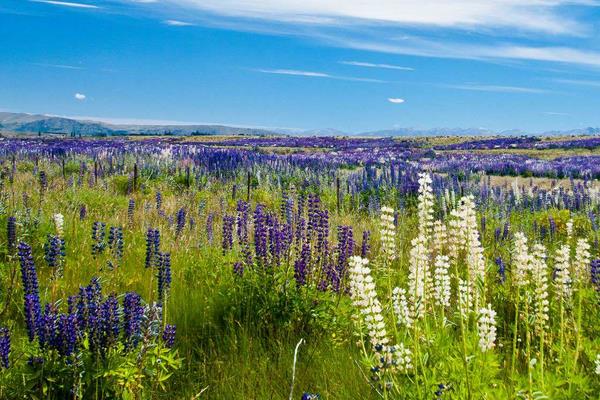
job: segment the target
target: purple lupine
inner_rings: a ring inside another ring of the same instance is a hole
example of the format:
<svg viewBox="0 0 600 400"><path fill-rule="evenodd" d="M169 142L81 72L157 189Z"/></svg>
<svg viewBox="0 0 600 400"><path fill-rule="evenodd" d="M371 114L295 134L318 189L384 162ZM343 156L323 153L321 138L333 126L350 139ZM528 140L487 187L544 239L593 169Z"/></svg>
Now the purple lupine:
<svg viewBox="0 0 600 400"><path fill-rule="evenodd" d="M40 348L44 349L48 347L53 349L55 346L55 342L57 337L56 333L57 325L57 313L53 305L49 304L46 304L43 313L39 319L37 329L38 341Z"/></svg>
<svg viewBox="0 0 600 400"><path fill-rule="evenodd" d="M185 226L186 222L186 213L184 208L180 208L177 213L176 218L176 234L179 235L181 234Z"/></svg>
<svg viewBox="0 0 600 400"><path fill-rule="evenodd" d="M244 270L244 266L242 262L238 261L236 261L233 265L233 273L241 277L242 275L243 277Z"/></svg>
<svg viewBox="0 0 600 400"><path fill-rule="evenodd" d="M161 209L162 203L162 195L160 191L157 191L155 197L156 205L156 209L159 210Z"/></svg>
<svg viewBox="0 0 600 400"><path fill-rule="evenodd" d="M176 334L176 325L166 324L164 330L163 329L162 339L164 343L166 348L172 348L174 345Z"/></svg>
<svg viewBox="0 0 600 400"><path fill-rule="evenodd" d="M133 222L134 213L135 209L135 200L132 198L130 198L128 204L128 220L130 224Z"/></svg>
<svg viewBox="0 0 600 400"><path fill-rule="evenodd" d="M233 230L235 221L233 216L225 215L223 216L222 239L222 247L224 255L227 250L231 250L233 246Z"/></svg>
<svg viewBox="0 0 600 400"><path fill-rule="evenodd" d="M364 258L368 258L369 253L370 249L370 238L371 234L369 230L364 230L362 236L361 253L361 257Z"/></svg>
<svg viewBox="0 0 600 400"><path fill-rule="evenodd" d="M92 255L96 255L102 253L106 246L105 240L106 232L106 223L98 221L95 221L92 226Z"/></svg>
<svg viewBox="0 0 600 400"><path fill-rule="evenodd" d="M61 355L67 357L73 354L76 350L78 335L79 337L77 322L77 316L73 314L61 314L58 319L57 330L56 348Z"/></svg>
<svg viewBox="0 0 600 400"><path fill-rule="evenodd" d="M9 368L10 364L9 358L11 349L11 337L8 328L4 327L0 327L0 367L5 368Z"/></svg>
<svg viewBox="0 0 600 400"><path fill-rule="evenodd" d="M158 229L148 228L146 236L146 250L145 267L148 268L155 267L157 264L157 258L160 251L160 232Z"/></svg>
<svg viewBox="0 0 600 400"><path fill-rule="evenodd" d="M248 237L248 221L249 203L242 200L237 201L237 209L236 207L237 213L236 221L237 229L237 236L239 241L242 242L246 241Z"/></svg>
<svg viewBox="0 0 600 400"><path fill-rule="evenodd" d="M57 236L48 234L46 243L44 245L45 260L48 266L51 268L57 269L56 273L60 274L60 267L61 267L66 253L65 250L65 240Z"/></svg>
<svg viewBox="0 0 600 400"><path fill-rule="evenodd" d="M591 280L592 284L596 290L596 291L600 292L600 259L596 259L591 261L590 269L591 275Z"/></svg>
<svg viewBox="0 0 600 400"><path fill-rule="evenodd" d="M117 260L122 260L124 243L123 238L123 227L116 227L112 226L109 228L108 243L108 247L113 253Z"/></svg>
<svg viewBox="0 0 600 400"><path fill-rule="evenodd" d="M14 216L10 216L7 220L7 247L11 253L14 249L16 245L16 219Z"/></svg>
<svg viewBox="0 0 600 400"><path fill-rule="evenodd" d="M268 236L267 238L268 230L267 223L266 219L267 219L266 215L264 211L264 207L262 204L258 204L255 209L254 214L254 236L255 252L257 260L263 265L266 265L268 252L267 244Z"/></svg>
<svg viewBox="0 0 600 400"><path fill-rule="evenodd" d="M80 208L79 213L79 217L81 221L85 220L85 219L87 215L87 209L85 205L81 205Z"/></svg>
<svg viewBox="0 0 600 400"><path fill-rule="evenodd" d="M164 299L166 294L170 288L171 282L171 262L170 253L158 253L157 277L158 295L158 299L159 303L162 303Z"/></svg>
<svg viewBox="0 0 600 400"><path fill-rule="evenodd" d="M555 236L557 228L556 223L553 217L551 216L549 216L549 226L550 236L553 237Z"/></svg>
<svg viewBox="0 0 600 400"><path fill-rule="evenodd" d="M39 294L39 290L37 274L30 246L24 242L20 242L18 247L24 295L24 304L25 316L29 339L32 341L35 337L37 327L41 314L41 308Z"/></svg>
<svg viewBox="0 0 600 400"><path fill-rule="evenodd" d="M294 268L294 277L298 285L301 286L305 285L307 282L308 274L308 270L310 262L310 246L308 243L304 243L302 249L299 259L295 261Z"/></svg>
<svg viewBox="0 0 600 400"><path fill-rule="evenodd" d="M134 292L129 292L125 294L123 301L123 335L126 349L130 349L136 347L141 337L142 320L144 315L144 308L142 304L140 295Z"/></svg>
<svg viewBox="0 0 600 400"><path fill-rule="evenodd" d="M504 283L506 279L506 270L505 265L501 257L497 257L495 260L495 262L498 268L498 272L499 278L501 283Z"/></svg>
<svg viewBox="0 0 600 400"><path fill-rule="evenodd" d="M107 350L118 340L120 329L120 323L119 304L116 296L111 294L106 299L101 305L100 312L100 344L99 348L102 355L105 355Z"/></svg>

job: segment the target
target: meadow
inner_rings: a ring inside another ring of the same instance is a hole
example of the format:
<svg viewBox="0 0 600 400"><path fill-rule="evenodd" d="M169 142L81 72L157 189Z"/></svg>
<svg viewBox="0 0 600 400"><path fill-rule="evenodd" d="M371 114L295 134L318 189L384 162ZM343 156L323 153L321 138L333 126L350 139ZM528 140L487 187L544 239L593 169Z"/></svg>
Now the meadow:
<svg viewBox="0 0 600 400"><path fill-rule="evenodd" d="M597 399L600 392L600 248L598 240L600 217L600 141L596 138L426 138L164 137L101 139L4 138L0 140L0 328L0 399Z"/></svg>

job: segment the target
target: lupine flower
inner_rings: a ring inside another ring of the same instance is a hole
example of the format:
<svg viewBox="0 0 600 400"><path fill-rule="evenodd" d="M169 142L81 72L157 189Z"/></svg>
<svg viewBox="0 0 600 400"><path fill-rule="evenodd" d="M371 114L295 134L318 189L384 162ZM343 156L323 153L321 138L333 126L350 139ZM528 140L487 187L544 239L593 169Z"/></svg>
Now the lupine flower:
<svg viewBox="0 0 600 400"><path fill-rule="evenodd" d="M9 250L13 250L15 248L16 244L16 219L14 216L10 216L7 220L7 246Z"/></svg>
<svg viewBox="0 0 600 400"><path fill-rule="evenodd" d="M212 243L213 239L213 225L214 215L215 214L211 213L207 216L206 223L206 229L207 239L209 243Z"/></svg>
<svg viewBox="0 0 600 400"><path fill-rule="evenodd" d="M85 205L81 205L80 207L79 214L80 220L82 221L86 218L87 214L87 209Z"/></svg>
<svg viewBox="0 0 600 400"><path fill-rule="evenodd" d="M29 339L33 341L36 333L36 329L41 315L41 310L39 294L39 289L37 275L30 246L23 242L20 242L18 248L18 254L20 259L20 263L24 295L24 304L25 316Z"/></svg>
<svg viewBox="0 0 600 400"><path fill-rule="evenodd" d="M164 299L166 294L170 288L171 284L171 262L170 253L159 253L158 257L157 274L158 295L159 303L161 303Z"/></svg>
<svg viewBox="0 0 600 400"><path fill-rule="evenodd" d="M592 261L591 260L590 266L591 278L591 282L594 287L596 291L600 291L600 259L596 259Z"/></svg>
<svg viewBox="0 0 600 400"><path fill-rule="evenodd" d="M472 310L473 305L472 300L471 288L464 279L458 278L458 305L461 316L463 319L467 317L469 312Z"/></svg>
<svg viewBox="0 0 600 400"><path fill-rule="evenodd" d="M526 286L529 281L529 275L530 257L526 237L521 231L514 234L514 240L512 278L514 284L521 287Z"/></svg>
<svg viewBox="0 0 600 400"><path fill-rule="evenodd" d="M148 228L146 236L146 248L145 267L148 268L155 267L157 264L157 258L160 251L160 233L158 229Z"/></svg>
<svg viewBox="0 0 600 400"><path fill-rule="evenodd" d="M10 364L9 358L11 349L11 337L8 328L0 327L0 367L5 368L9 368Z"/></svg>
<svg viewBox="0 0 600 400"><path fill-rule="evenodd" d="M244 270L244 266L242 262L237 261L237 262L234 263L233 268L233 272L240 277L243 276Z"/></svg>
<svg viewBox="0 0 600 400"><path fill-rule="evenodd" d="M576 246L575 251L575 255L573 263L574 280L579 282L583 282L587 273L587 269L590 262L591 255L590 254L590 244L583 238L578 240Z"/></svg>
<svg viewBox="0 0 600 400"><path fill-rule="evenodd" d="M63 260L65 256L65 241L59 236L52 235L48 234L46 243L44 245L45 259L48 266L54 269L54 275L57 277L62 274L62 270Z"/></svg>
<svg viewBox="0 0 600 400"><path fill-rule="evenodd" d="M132 224L134 215L135 207L135 200L132 198L130 198L128 204L128 220L130 224L131 222Z"/></svg>
<svg viewBox="0 0 600 400"><path fill-rule="evenodd" d="M177 213L176 221L177 219L176 228L176 233L177 235L181 234L185 226L186 222L186 213L184 208L180 208Z"/></svg>
<svg viewBox="0 0 600 400"><path fill-rule="evenodd" d="M549 319L548 280L547 267L545 259L545 247L537 242L533 247L530 262L530 266L532 281L534 288L533 300L535 320L535 328L537 333L539 334L544 331L545 328Z"/></svg>
<svg viewBox="0 0 600 400"><path fill-rule="evenodd" d="M430 278L429 269L429 254L426 245L426 238L421 234L413 239L411 243L408 284L408 296L411 307L411 315L413 319L418 319L423 317L428 296L426 285Z"/></svg>
<svg viewBox="0 0 600 400"><path fill-rule="evenodd" d="M554 272L554 285L557 296L564 301L568 301L571 297L571 283L572 285L570 274L571 267L570 262L570 249L568 245L562 245L556 250Z"/></svg>
<svg viewBox="0 0 600 400"><path fill-rule="evenodd" d="M176 334L176 325L166 324L164 330L163 329L162 339L165 344L166 348L172 348L174 345Z"/></svg>
<svg viewBox="0 0 600 400"><path fill-rule="evenodd" d="M506 280L506 268L503 260L500 256L495 259L495 262L498 268L498 274L500 281L500 283L504 283Z"/></svg>
<svg viewBox="0 0 600 400"><path fill-rule="evenodd" d="M103 252L106 246L105 240L106 230L106 223L97 221L95 221L92 226L92 254L94 255L99 254Z"/></svg>
<svg viewBox="0 0 600 400"><path fill-rule="evenodd" d="M222 247L224 254L227 250L231 250L233 246L233 232L235 220L233 216L225 215L223 217Z"/></svg>
<svg viewBox="0 0 600 400"><path fill-rule="evenodd" d="M478 328L479 342L480 351L485 352L494 348L495 346L496 335L496 331L495 320L496 312L492 308L490 303L488 306L484 307L479 310Z"/></svg>
<svg viewBox="0 0 600 400"><path fill-rule="evenodd" d="M596 375L600 375L600 355L599 353L596 357L595 362L595 373Z"/></svg>
<svg viewBox="0 0 600 400"><path fill-rule="evenodd" d="M370 238L371 234L369 230L364 230L362 236L361 253L361 257L366 258L368 257L370 249Z"/></svg>
<svg viewBox="0 0 600 400"><path fill-rule="evenodd" d="M321 398L321 396L320 395L316 393L304 392L302 395L301 400L320 400Z"/></svg>
<svg viewBox="0 0 600 400"><path fill-rule="evenodd" d="M136 347L141 337L141 328L144 312L144 308L141 302L141 297L136 292L129 292L125 294L123 301L123 334L126 348L132 348Z"/></svg>
<svg viewBox="0 0 600 400"><path fill-rule="evenodd" d="M394 287L392 294L393 308L395 313L398 324L410 328L413 322L406 295L406 290L402 288Z"/></svg>
<svg viewBox="0 0 600 400"><path fill-rule="evenodd" d="M41 192L44 192L46 190L48 185L46 172L44 171L40 171L39 174L39 180L40 188Z"/></svg>
<svg viewBox="0 0 600 400"><path fill-rule="evenodd" d="M450 266L448 257L444 255L438 254L435 260L434 285L434 291L433 296L438 306L449 307L450 305L450 294L451 296L450 278L448 272Z"/></svg>
<svg viewBox="0 0 600 400"><path fill-rule="evenodd" d="M566 224L567 242L570 242L572 237L573 231L573 220L571 219L569 219Z"/></svg>
<svg viewBox="0 0 600 400"><path fill-rule="evenodd" d="M162 205L162 195L160 191L157 191L155 196L156 208L158 210L160 210Z"/></svg>
<svg viewBox="0 0 600 400"><path fill-rule="evenodd" d="M394 219L394 209L385 206L381 208L380 225L380 230L382 245L382 251L385 257L389 261L393 261L396 257L395 234L395 227L393 223Z"/></svg>
<svg viewBox="0 0 600 400"><path fill-rule="evenodd" d="M418 208L419 234L422 235L428 243L432 234L434 219L433 213L434 199L433 191L431 186L432 182L430 175L426 173L420 173L418 181L419 187L418 204Z"/></svg>
<svg viewBox="0 0 600 400"><path fill-rule="evenodd" d="M294 277L298 285L301 286L306 284L308 273L308 268L310 261L310 257L311 253L310 250L310 246L308 243L304 243L302 249L299 259L295 261L294 268Z"/></svg>
<svg viewBox="0 0 600 400"><path fill-rule="evenodd" d="M446 249L448 237L446 225L440 220L435 220L433 226L433 249L436 254L440 254Z"/></svg>
<svg viewBox="0 0 600 400"><path fill-rule="evenodd" d="M62 237L64 236L64 217L61 213L57 213L53 215L53 219L57 235L57 236Z"/></svg>

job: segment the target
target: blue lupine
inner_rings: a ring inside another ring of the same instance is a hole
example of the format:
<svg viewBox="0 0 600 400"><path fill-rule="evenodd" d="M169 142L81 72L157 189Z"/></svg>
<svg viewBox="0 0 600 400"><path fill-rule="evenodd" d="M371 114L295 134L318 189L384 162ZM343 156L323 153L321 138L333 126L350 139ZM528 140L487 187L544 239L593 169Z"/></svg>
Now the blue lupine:
<svg viewBox="0 0 600 400"><path fill-rule="evenodd" d="M307 283L309 263L310 263L310 247L308 243L304 243L302 249L299 259L295 261L294 268L294 276L296 283L300 286L304 285Z"/></svg>
<svg viewBox="0 0 600 400"><path fill-rule="evenodd" d="M158 295L158 299L161 304L164 299L166 294L170 288L171 282L171 261L169 253L162 253L158 255L157 275Z"/></svg>
<svg viewBox="0 0 600 400"><path fill-rule="evenodd" d="M37 274L30 246L23 242L18 245L18 252L20 263L24 295L24 306L25 316L29 339L31 342L35 337L36 331L41 312Z"/></svg>
<svg viewBox="0 0 600 400"><path fill-rule="evenodd" d="M155 197L156 205L156 209L159 210L161 209L162 203L162 195L160 191L157 191Z"/></svg>
<svg viewBox="0 0 600 400"><path fill-rule="evenodd" d="M7 220L7 246L10 251L11 251L15 248L16 244L16 219L14 216L10 216Z"/></svg>
<svg viewBox="0 0 600 400"><path fill-rule="evenodd" d="M174 345L176 334L176 325L166 324L164 330L163 329L162 339L164 343L167 348L172 348Z"/></svg>
<svg viewBox="0 0 600 400"><path fill-rule="evenodd" d="M233 266L233 273L241 277L242 275L243 277L244 267L244 266L242 262L236 261Z"/></svg>
<svg viewBox="0 0 600 400"><path fill-rule="evenodd" d="M223 217L222 247L224 254L228 250L232 249L233 245L233 228L235 221L233 216L225 215Z"/></svg>
<svg viewBox="0 0 600 400"><path fill-rule="evenodd" d="M129 292L125 294L123 301L123 335L126 348L129 349L137 346L141 336L141 331L142 321L144 314L144 308L142 304L140 295L134 292Z"/></svg>
<svg viewBox="0 0 600 400"><path fill-rule="evenodd" d="M366 230L364 232L363 230L361 249L361 257L366 258L368 257L370 248L370 235L371 235L370 231Z"/></svg>
<svg viewBox="0 0 600 400"><path fill-rule="evenodd" d="M146 239L146 252L145 267L148 268L155 267L157 264L157 258L160 252L160 230L156 229L149 228L147 232Z"/></svg>
<svg viewBox="0 0 600 400"><path fill-rule="evenodd" d="M498 273L500 280L501 283L504 283L506 279L506 270L505 265L501 257L497 257L495 260L495 262L498 268Z"/></svg>
<svg viewBox="0 0 600 400"><path fill-rule="evenodd" d="M212 243L213 239L213 231L214 215L213 213L209 213L206 220L206 227L207 239L209 243Z"/></svg>
<svg viewBox="0 0 600 400"><path fill-rule="evenodd" d="M9 359L11 348L11 337L8 328L0 327L0 367L5 368L10 368L10 363Z"/></svg>
<svg viewBox="0 0 600 400"><path fill-rule="evenodd" d="M178 212L177 211L176 221L177 219L176 227L176 231L177 235L181 234L185 226L186 222L186 213L184 208L180 208Z"/></svg>
<svg viewBox="0 0 600 400"><path fill-rule="evenodd" d="M596 259L591 261L590 269L591 275L591 280L592 284L596 290L596 291L600 292L600 259Z"/></svg>
<svg viewBox="0 0 600 400"><path fill-rule="evenodd" d="M87 215L87 209L85 205L81 205L80 208L79 213L79 217L82 222L86 217Z"/></svg>
<svg viewBox="0 0 600 400"><path fill-rule="evenodd" d="M132 224L134 215L135 207L135 200L132 198L130 198L128 204L128 220L130 224L131 222Z"/></svg>

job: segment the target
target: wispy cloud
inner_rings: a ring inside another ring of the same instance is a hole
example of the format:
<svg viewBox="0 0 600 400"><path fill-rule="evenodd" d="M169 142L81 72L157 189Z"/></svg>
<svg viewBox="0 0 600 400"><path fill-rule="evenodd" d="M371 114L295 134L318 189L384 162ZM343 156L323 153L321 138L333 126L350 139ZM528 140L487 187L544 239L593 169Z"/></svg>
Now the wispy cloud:
<svg viewBox="0 0 600 400"><path fill-rule="evenodd" d="M575 85L592 87L597 88L595 87L600 88L600 81L586 80L563 79L555 79L552 81L559 83Z"/></svg>
<svg viewBox="0 0 600 400"><path fill-rule="evenodd" d="M82 67L64 64L58 64L38 63L30 63L33 65L44 67L55 68L73 70L83 70L84 68Z"/></svg>
<svg viewBox="0 0 600 400"><path fill-rule="evenodd" d="M542 112L542 114L552 116L571 116L572 114L561 112L552 112L548 111L546 112Z"/></svg>
<svg viewBox="0 0 600 400"><path fill-rule="evenodd" d="M451 1L429 0L378 0L375 4L361 0L323 0L319 1L273 0L250 1L246 0L167 0L177 4L228 16L269 20L320 24L353 25L357 23L385 23L409 26L425 26L461 29L511 29L570 35L583 33L587 28L561 8L566 5L583 7L596 5L595 0L455 0Z"/></svg>
<svg viewBox="0 0 600 400"><path fill-rule="evenodd" d="M362 82L381 83L385 83L386 81L376 79L353 77L349 77L327 74L327 73L308 71L289 69L256 69L255 71L263 73L281 75L286 75L306 77L317 78L324 78L349 81Z"/></svg>
<svg viewBox="0 0 600 400"><path fill-rule="evenodd" d="M185 26L191 26L195 25L192 23L178 20L174 20L171 19L163 21L165 25L182 27Z"/></svg>
<svg viewBox="0 0 600 400"><path fill-rule="evenodd" d="M53 0L29 0L32 2L49 4L53 5L69 7L76 8L96 9L100 8L98 6L90 4L61 1Z"/></svg>
<svg viewBox="0 0 600 400"><path fill-rule="evenodd" d="M374 63L355 61L340 61L341 64L361 67L374 68L388 69L408 71L414 71L414 68L394 65L386 64Z"/></svg>
<svg viewBox="0 0 600 400"><path fill-rule="evenodd" d="M74 96L75 99L79 101L84 101L86 99L86 95L85 95L81 93L75 93Z"/></svg>
<svg viewBox="0 0 600 400"><path fill-rule="evenodd" d="M535 88L515 86L492 85L472 84L460 84L456 85L450 84L440 85L441 87L460 90L489 92L510 93L538 94L546 93L550 92L548 90Z"/></svg>
<svg viewBox="0 0 600 400"><path fill-rule="evenodd" d="M401 98L388 98L388 102L396 104L400 104L405 103L405 100Z"/></svg>

